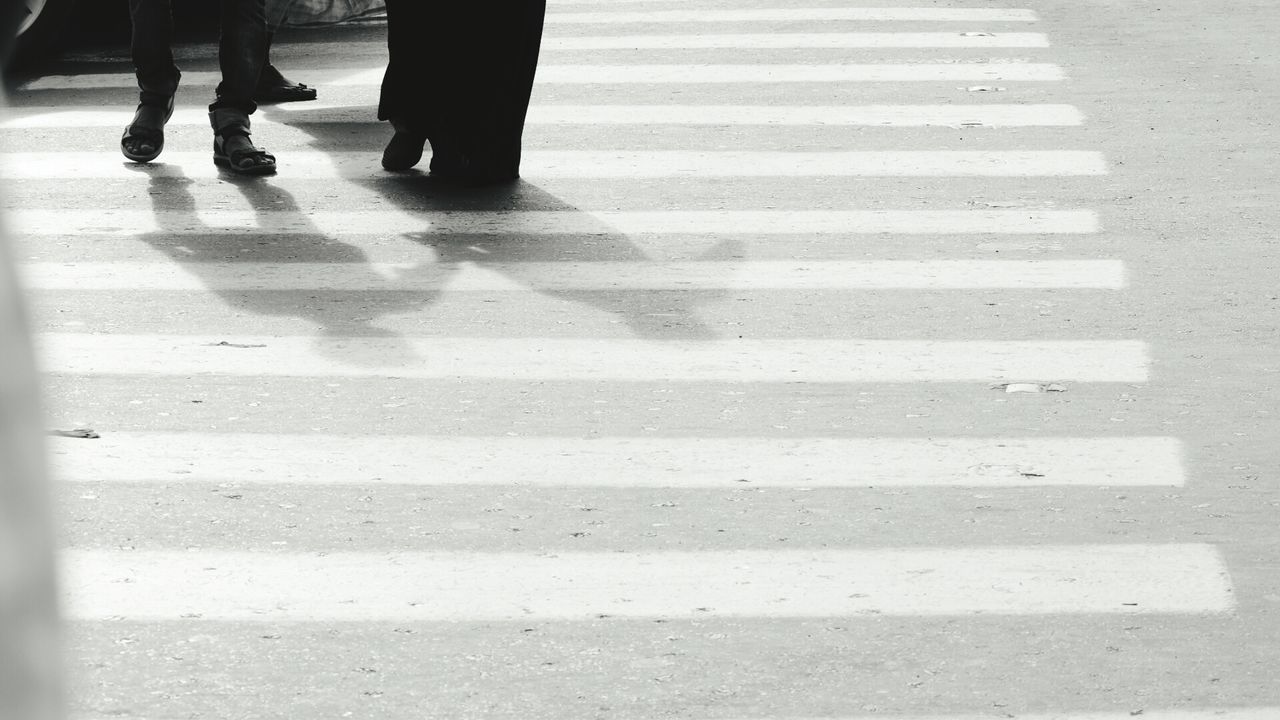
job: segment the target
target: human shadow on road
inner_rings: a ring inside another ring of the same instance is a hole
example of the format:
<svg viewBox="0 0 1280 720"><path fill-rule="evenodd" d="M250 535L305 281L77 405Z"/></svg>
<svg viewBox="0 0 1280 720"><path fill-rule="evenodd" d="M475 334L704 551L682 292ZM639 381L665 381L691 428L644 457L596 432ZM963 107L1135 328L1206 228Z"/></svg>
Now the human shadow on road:
<svg viewBox="0 0 1280 720"><path fill-rule="evenodd" d="M416 309L429 300L420 293L376 293L386 280L375 271L363 249L333 239L314 226L289 192L264 180L227 175L223 179L237 187L266 229L275 225L272 218L286 218L291 226L288 233L244 232L208 225L202 218L192 191L195 181L162 164L128 165L133 171L150 176L149 192L158 226L157 232L139 235L139 239L169 256L231 308L261 316L292 316L313 322L320 334L315 346L321 354L350 365L396 365L412 358L413 352L401 335L375 324L379 316ZM367 287L375 292L354 292L321 287L298 289L271 287L271 278L250 279L246 282L228 285L228 267L253 262L281 263L287 270L290 264L313 263L339 267L348 286ZM362 354L338 341L350 337L382 339L373 354ZM246 320L244 334L255 334L253 321Z"/></svg>
<svg viewBox="0 0 1280 720"><path fill-rule="evenodd" d="M431 274L437 284L444 285L467 264L501 274L514 283L535 292L590 307L621 318L636 337L659 340L713 340L718 333L699 316L698 306L720 299L726 293L723 289L665 290L626 288L573 288L546 280L545 264L582 262L633 263L656 260L632 239L604 221L525 180L485 187L467 187L440 181L419 170L390 174L378 168L379 154L369 153L367 170L351 167L347 181L380 197L400 212L422 218L418 227L406 227L402 236L435 250L435 262L405 271L404 277L416 272ZM586 226L572 233L549 234L533 228L523 232L518 225L506 233L446 233L431 229L431 219L443 213L515 213L532 211L571 214L575 226ZM353 130L350 124L325 122L313 112L294 109L286 112L264 108L265 116L309 133L316 151L325 152L349 146ZM741 255L742 241L728 238L695 255L698 261L730 259ZM368 132L385 132L384 124L368 123ZM419 167L427 167L429 150Z"/></svg>
<svg viewBox="0 0 1280 720"><path fill-rule="evenodd" d="M722 296L724 291L627 288L620 280L617 288L610 288L608 277L600 278L600 287L573 287L573 282L558 282L553 267L562 264L568 277L570 263L588 267L595 262L608 269L614 263L639 263L655 260L629 237L524 180L487 189L451 186L420 175L375 177L359 182L382 193L406 212L421 216L426 227L434 214L468 212L535 212L576 213L589 218L585 232L552 234L521 230L518 224L507 234L487 234L410 230L404 236L433 250L437 259L430 270L442 274L439 283L446 284L467 265L500 274L512 283L539 294L582 305L620 318L635 337L657 340L712 340L718 333L700 317L696 306ZM739 251L737 241L723 241L699 256L700 260L729 258Z"/></svg>
<svg viewBox="0 0 1280 720"><path fill-rule="evenodd" d="M263 316L293 316L313 323L320 335L314 344L318 353L342 364L377 367L412 365L418 352L403 335L378 324L385 316L414 314L431 307L468 266L501 274L516 287L586 306L620 319L635 337L654 340L714 340L718 333L699 316L698 306L724 296L724 289L656 290L597 281L591 288L556 281L555 265L575 263L634 263L654 260L627 235L525 180L486 188L457 187L417 172L389 175L377 167L378 155L370 153L367 170L347 168L344 179L330 188L362 190L408 220L394 235L431 252L404 251L408 263L397 262L392 278L382 274L362 248L339 240L318 226L283 184L290 181L286 153L280 176L268 179L222 175L222 180L234 186L257 216L264 230L250 233L208 225L202 218L192 190L195 181L162 164L129 166L150 178L149 192L159 229L139 238L171 257L232 309ZM254 262L279 263L287 274L290 264L305 263L342 268L342 288L315 287L294 281L292 288L272 288L269 278L244 278L228 286L227 269ZM453 232L438 226L442 215L507 213L503 232ZM574 216L574 231L552 235L532 225L526 233L519 225L522 211L554 212ZM695 255L697 260L728 259L741 254L740 241L726 239ZM343 146L343 137L313 134L320 149ZM289 231L272 235L268 229L284 222ZM378 339L372 343L346 343L345 338ZM246 334L255 334L253 320L245 320Z"/></svg>

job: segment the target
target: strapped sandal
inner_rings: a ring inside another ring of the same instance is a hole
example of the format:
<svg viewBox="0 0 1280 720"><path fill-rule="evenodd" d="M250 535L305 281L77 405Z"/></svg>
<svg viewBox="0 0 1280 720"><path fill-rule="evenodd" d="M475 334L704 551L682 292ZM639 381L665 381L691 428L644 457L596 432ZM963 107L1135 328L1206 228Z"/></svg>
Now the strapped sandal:
<svg viewBox="0 0 1280 720"><path fill-rule="evenodd" d="M174 113L175 97L170 95L164 105L140 104L137 109L133 121L125 130L121 140L121 152L128 159L135 162L144 163L152 161L160 155L164 147L164 127Z"/></svg>
<svg viewBox="0 0 1280 720"><path fill-rule="evenodd" d="M221 109L210 111L210 121L214 131L213 157L215 165L239 174L256 176L274 174L276 170L276 157L264 150L253 146L250 140L249 121L247 113L232 109ZM245 146L227 149L227 141L242 136L246 141Z"/></svg>
<svg viewBox="0 0 1280 720"><path fill-rule="evenodd" d="M254 100L259 103L279 103L309 101L316 100L318 95L316 89L310 87L303 83L296 83L290 84L286 82L277 85L261 86L255 91Z"/></svg>
<svg viewBox="0 0 1280 720"><path fill-rule="evenodd" d="M282 75L279 70L269 63L263 70L254 95L254 101L261 103L283 103L288 102L311 101L317 99L317 91L303 83L296 83L289 80Z"/></svg>
<svg viewBox="0 0 1280 720"><path fill-rule="evenodd" d="M251 145L246 148L235 148L228 152L225 148L226 139L239 136L249 140L248 132L230 132L216 135L214 140L213 157L215 165L225 168L239 174L256 176L274 174L277 169L276 159L271 153Z"/></svg>

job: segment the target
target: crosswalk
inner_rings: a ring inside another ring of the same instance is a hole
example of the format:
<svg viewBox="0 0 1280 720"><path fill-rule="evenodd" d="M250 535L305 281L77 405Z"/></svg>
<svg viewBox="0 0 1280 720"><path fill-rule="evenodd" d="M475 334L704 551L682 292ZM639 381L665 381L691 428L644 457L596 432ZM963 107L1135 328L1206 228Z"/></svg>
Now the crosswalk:
<svg viewBox="0 0 1280 720"><path fill-rule="evenodd" d="M376 41L282 44L281 56L314 62L289 73L321 88L321 102L263 109L255 134L282 159L280 176L259 182L225 178L209 161L202 101L218 79L204 46L178 49L191 66L161 161L142 168L123 163L115 146L135 81L109 53L82 57L102 72L45 75L18 89L0 128L6 210L33 299L54 419L96 427L100 440L53 439L53 461L71 521L63 562L65 601L82 667L141 661L164 691L142 699L77 680L76 716L177 717L190 710L173 690L190 679L177 645L208 637L220 662L264 665L236 640L288 637L270 663L297 661L338 680L318 692L324 716L350 706L346 664L372 663L391 631L452 637L472 660L433 671L438 680L497 696L528 680L488 633L550 633L529 655L663 644L680 631L730 641L655 664L690 663L709 684L741 682L734 659L755 658L752 682L783 694L783 659L803 656L829 625L850 626L869 644L960 663L967 648L945 646L948 633L1095 638L1123 618L1214 624L1238 604L1227 557L1213 544L1171 533L1126 540L1086 522L1066 540L1043 510L1019 512L1016 503L1174 491L1191 483L1178 437L1129 433L1087 410L1099 391L1152 381L1158 361L1139 327L1041 325L1048 302L1067 315L1123 301L1130 268L1089 244L1105 230L1096 205L1057 200L1056 187L1084 187L1110 173L1108 159L1072 134L1088 119L1067 100L1065 71L1032 10L994 7L764 6L583 2L554 5L527 132L522 185L514 190L461 193L377 169L384 129L371 124L381 72ZM797 700L790 715L686 698L695 685L656 693L669 717L865 717L865 698L837 707ZM626 689L600 717L657 717L620 655L577 677ZM521 701L568 717L571 691L549 682L477 717L535 717ZM880 697L899 719L966 720L978 709L959 691L919 714L920 701ZM932 529L928 504L966 500L1007 505L1006 523L983 516ZM220 669L218 702L249 717L256 680ZM1263 710L1147 710L1143 717L1177 720L1277 718ZM472 717L474 698L446 690L419 698L449 716ZM1062 704L1027 720L1112 720L1053 694ZM1085 423L1057 418L1059 397L1081 398ZM876 415L885 396L915 410L903 418ZM122 632L148 654L112 657ZM324 634L368 632L363 651ZM472 628L494 645L455 638L456 627ZM893 314L869 318L857 310L866 302ZM496 306L510 324L485 321Z"/></svg>

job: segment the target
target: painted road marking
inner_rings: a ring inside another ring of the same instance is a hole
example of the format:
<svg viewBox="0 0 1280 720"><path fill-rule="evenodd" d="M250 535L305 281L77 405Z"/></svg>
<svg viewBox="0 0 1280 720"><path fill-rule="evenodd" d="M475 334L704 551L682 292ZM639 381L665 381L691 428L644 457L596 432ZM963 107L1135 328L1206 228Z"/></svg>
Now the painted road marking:
<svg viewBox="0 0 1280 720"><path fill-rule="evenodd" d="M540 52L596 50L693 49L847 49L870 48L1048 48L1050 44L1045 34L1029 32L781 32L777 33L685 34L644 35L630 34L606 35L569 35L543 34ZM386 55L384 43L318 43L306 43L307 53L314 58L346 56ZM67 61L83 63L128 62L128 53L106 51L79 53L65 57ZM201 46L187 46L174 49L177 60L200 60L208 57L208 48Z"/></svg>
<svg viewBox="0 0 1280 720"><path fill-rule="evenodd" d="M893 487L1183 486L1185 479L1180 441L1170 437L1048 438L735 438L365 436L192 433L111 433L91 443L53 440L50 447L55 477L62 481L175 484L232 482L257 485L378 485L669 488L799 487L850 488Z"/></svg>
<svg viewBox="0 0 1280 720"><path fill-rule="evenodd" d="M410 212L394 210L332 212L242 211L197 209L190 212L135 210L79 210L33 208L8 210L8 226L18 234L53 236L131 236L161 232L167 236L197 234L313 234L395 236L432 234L493 236L690 234L717 235L996 234L1084 234L1098 231L1097 213L1089 210L995 210L707 211L432 211Z"/></svg>
<svg viewBox="0 0 1280 720"><path fill-rule="evenodd" d="M1088 151L862 151L840 152L696 151L529 151L522 153L522 174L528 178L588 178L611 179L678 177L916 177L965 176L1010 177L1103 175L1109 171L1103 153ZM9 179L64 179L166 177L219 177L221 173L204 152L168 152L159 162L142 169L111 153L93 152L0 153L0 174ZM386 176L378 165L378 153L291 151L282 162L282 174L310 179Z"/></svg>
<svg viewBox="0 0 1280 720"><path fill-rule="evenodd" d="M944 126L984 127L1073 126L1083 124L1083 114L1074 106L1057 104L993 104L985 105L750 106L738 105L536 105L530 108L526 124L537 125L789 125L882 126L899 127ZM132 119L135 110L130 106L87 110L69 110L57 107L9 107L0 129L107 127L125 127ZM255 129L279 125L268 113L305 114L307 122L375 123L375 108L370 105L331 105L312 103L265 108L253 119ZM167 125L207 127L207 111L203 107L178 109ZM164 154L162 162L167 163L171 153Z"/></svg>
<svg viewBox="0 0 1280 720"><path fill-rule="evenodd" d="M869 48L1048 48L1048 38L1042 33L834 33L705 34L588 36L548 36L543 39L542 51L682 49L844 49Z"/></svg>
<svg viewBox="0 0 1280 720"><path fill-rule="evenodd" d="M695 65L681 64L647 65L543 65L537 69L537 84L633 84L782 83L906 82L1058 81L1065 79L1062 69L1054 64L1011 62L967 63L836 64L828 65L790 64ZM116 73L91 73L79 75L48 75L24 84L18 91L63 90L133 89L137 87L135 75ZM379 86L385 72L382 67L363 70L330 70L313 72L308 81L320 87ZM182 75L186 88L215 86L221 79L220 73L191 71Z"/></svg>
<svg viewBox="0 0 1280 720"><path fill-rule="evenodd" d="M303 553L67 550L61 554L67 615L75 619L177 620L195 614L205 621L421 621L590 620L604 616L621 618L800 617L1092 614L1225 613L1233 609L1232 588L1223 559L1212 546L1192 544L913 549L531 554L503 553Z"/></svg>
<svg viewBox="0 0 1280 720"><path fill-rule="evenodd" d="M977 714L917 715L893 715L891 720L991 720L995 717L1004 720L1133 720L1138 717L1142 720L1277 720L1280 716L1280 707L1256 707L1252 708L1237 708L1178 710L1165 710L1144 708L1139 712L1131 711L1109 712L1076 712L1068 711L1026 714L1001 711L1001 715L995 716L988 713ZM783 716L732 718L728 720L886 720L886 715L865 715L861 716L829 716L804 718Z"/></svg>
<svg viewBox="0 0 1280 720"><path fill-rule="evenodd" d="M649 35L627 34L601 35L556 35L554 26L549 26L550 33L544 34L540 48L542 53L594 50L707 49L740 50L773 49L940 48L1046 48L1051 45L1044 33L1016 32L795 32L710 34L696 33ZM305 44L308 57L315 58L347 57L351 58L386 57L385 43L317 43ZM74 54L63 58L71 62L84 63L129 62L128 53L106 51ZM206 46L183 46L174 50L175 59L190 61L207 59L209 51Z"/></svg>
<svg viewBox="0 0 1280 720"><path fill-rule="evenodd" d="M985 63L933 63L805 65L801 64L773 65L751 64L727 65L553 65L538 67L537 82L545 84L670 84L747 83L755 85L773 83L926 82L1036 81L1041 82L1064 80L1065 76L1060 66L1044 63L989 62ZM337 84L371 84L375 77L369 73L337 81Z"/></svg>
<svg viewBox="0 0 1280 720"><path fill-rule="evenodd" d="M1269 707L1175 710L1165 710L1145 708L1138 716L1132 711L1108 712L1080 712L1068 711L1028 714L1001 711L1000 720L1132 720L1136 717L1146 720L1277 720L1280 716L1280 706ZM705 720L885 720L886 715L802 717L772 715L731 718L705 718ZM893 715L891 720L993 720L992 714L912 715ZM115 720L106 718L79 716L74 716L75 720ZM147 720L147 718L136 718L133 720Z"/></svg>
<svg viewBox="0 0 1280 720"><path fill-rule="evenodd" d="M667 10L587 12L573 12L553 11L547 14L548 26L580 24L667 23L703 23L754 22L779 23L809 21L914 21L939 22L1035 22L1038 18L1033 11L1022 9L975 8L969 9L902 7L849 7L845 8L779 8L716 10Z"/></svg>
<svg viewBox="0 0 1280 720"><path fill-rule="evenodd" d="M1034 288L1121 289L1126 285L1124 262L1116 260L1022 261L937 260L933 261L710 261L668 262L648 261L540 262L304 263L225 263L117 262L27 263L21 266L26 288L42 290L239 290L441 291L512 291L535 287L542 291L562 289L604 290L625 289L681 290L725 289L746 290L814 290Z"/></svg>
<svg viewBox="0 0 1280 720"><path fill-rule="evenodd" d="M417 379L480 378L515 380L788 382L924 382L1069 380L1107 382L1146 382L1150 363L1146 342L1130 340L1024 341L757 340L661 341L613 339L402 337L297 337L49 333L38 336L48 373L88 375L187 375L333 377L397 377Z"/></svg>
<svg viewBox="0 0 1280 720"><path fill-rule="evenodd" d="M957 105L777 106L660 105L622 106L605 105L587 106L541 105L530 108L529 122L535 124L563 125L576 124L650 124L729 125L846 125L914 127L923 126L1015 127L1020 126L1075 126L1084 122L1079 110L1069 105L1035 104Z"/></svg>

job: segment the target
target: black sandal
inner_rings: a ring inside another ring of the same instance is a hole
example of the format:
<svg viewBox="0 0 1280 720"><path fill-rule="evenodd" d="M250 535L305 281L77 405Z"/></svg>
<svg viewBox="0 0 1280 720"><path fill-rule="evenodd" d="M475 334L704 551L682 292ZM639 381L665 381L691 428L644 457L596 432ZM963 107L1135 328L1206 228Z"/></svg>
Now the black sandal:
<svg viewBox="0 0 1280 720"><path fill-rule="evenodd" d="M125 130L121 140L121 151L126 158L134 162L145 163L156 159L164 149L164 127L174 113L175 97L170 95L164 105L140 104L137 109L133 121Z"/></svg>
<svg viewBox="0 0 1280 720"><path fill-rule="evenodd" d="M229 131L215 135L213 152L215 165L239 174L257 176L274 174L277 169L276 158L270 153L251 144L246 148L236 148L228 152L225 148L226 139L239 136L249 140L249 134L240 129L233 129Z"/></svg>
<svg viewBox="0 0 1280 720"><path fill-rule="evenodd" d="M316 89L310 87L303 83L289 83L285 82L277 85L261 86L255 91L254 100L260 104L310 101L316 100L318 95Z"/></svg>
<svg viewBox="0 0 1280 720"><path fill-rule="evenodd" d="M285 78L279 70L272 65L268 64L264 68L254 95L254 101L261 103L277 103L311 101L317 99L317 91L303 83L295 83Z"/></svg>

